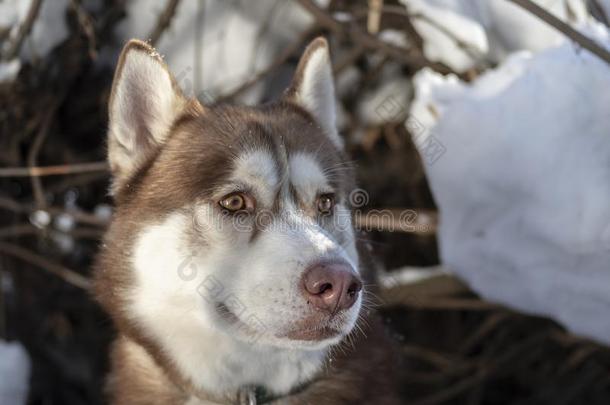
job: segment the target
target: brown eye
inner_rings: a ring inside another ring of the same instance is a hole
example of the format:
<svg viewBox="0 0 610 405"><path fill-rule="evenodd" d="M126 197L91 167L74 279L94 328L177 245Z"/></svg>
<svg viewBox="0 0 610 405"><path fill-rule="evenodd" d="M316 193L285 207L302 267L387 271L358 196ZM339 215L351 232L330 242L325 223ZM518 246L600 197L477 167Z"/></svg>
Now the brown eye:
<svg viewBox="0 0 610 405"><path fill-rule="evenodd" d="M227 196L220 200L219 205L223 208L231 212L235 212L247 209L247 203L246 198L243 194L239 193L234 193Z"/></svg>
<svg viewBox="0 0 610 405"><path fill-rule="evenodd" d="M317 208L319 212L323 214L330 214L334 206L334 196L331 194L323 194L318 198L317 203Z"/></svg>

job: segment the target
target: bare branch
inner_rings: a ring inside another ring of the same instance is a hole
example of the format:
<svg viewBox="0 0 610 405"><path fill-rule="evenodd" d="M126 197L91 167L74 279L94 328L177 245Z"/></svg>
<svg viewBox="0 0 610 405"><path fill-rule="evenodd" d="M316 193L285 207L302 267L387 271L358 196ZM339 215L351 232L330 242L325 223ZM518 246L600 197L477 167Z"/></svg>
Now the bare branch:
<svg viewBox="0 0 610 405"><path fill-rule="evenodd" d="M604 24L607 26L610 26L610 22L608 19L608 17L605 12L603 7L601 5L598 0L588 0L587 4L588 4L590 13Z"/></svg>
<svg viewBox="0 0 610 405"><path fill-rule="evenodd" d="M594 54L607 63L610 64L610 52L588 37L584 35L530 0L507 0L522 8L540 19L556 29L567 37Z"/></svg>
<svg viewBox="0 0 610 405"><path fill-rule="evenodd" d="M79 288L87 290L90 288L90 281L85 277L68 268L50 261L44 257L22 247L8 243L0 242L0 254L11 256L41 268L54 275L62 279L68 283Z"/></svg>
<svg viewBox="0 0 610 405"><path fill-rule="evenodd" d="M62 165L35 167L37 166L27 167L16 167L0 168L0 177L35 177L59 175L77 174L95 172L102 172L110 170L106 161L101 161L99 162L95 162L76 164L68 164Z"/></svg>
<svg viewBox="0 0 610 405"><path fill-rule="evenodd" d="M97 59L98 54L96 49L97 45L97 42L95 33L94 22L92 18L83 7L80 0L71 0L70 4L73 10L76 15L78 23L87 39L88 43L88 49L89 57L93 60Z"/></svg>
<svg viewBox="0 0 610 405"><path fill-rule="evenodd" d="M45 114L40 127L35 137L27 157L27 163L29 168L36 166L38 157L40 150L48 135L50 126L58 103L57 101ZM39 177L30 177L30 181L32 186L34 196L38 209L42 208L46 205L42 183Z"/></svg>
<svg viewBox="0 0 610 405"><path fill-rule="evenodd" d="M42 4L42 0L33 0L28 11L28 13L23 23L20 27L16 36L15 40L11 43L9 47L3 55L3 59L8 60L15 58L18 54L26 38L30 32L32 27L34 24L39 13Z"/></svg>
<svg viewBox="0 0 610 405"><path fill-rule="evenodd" d="M431 235L435 234L437 227L437 213L418 211L407 209L400 210L398 209L382 209L362 213L356 212L354 220L355 227L359 229L369 231L391 232L412 233L422 235Z"/></svg>
<svg viewBox="0 0 610 405"><path fill-rule="evenodd" d="M367 29L370 34L375 34L379 32L380 27L382 10L383 6L383 0L369 0L368 4L369 4L368 16L367 21Z"/></svg>
<svg viewBox="0 0 610 405"><path fill-rule="evenodd" d="M153 46L155 46L159 40L166 29L168 28L180 2L180 0L168 0L165 7L164 11L159 15L155 26L151 32L148 37L149 43Z"/></svg>

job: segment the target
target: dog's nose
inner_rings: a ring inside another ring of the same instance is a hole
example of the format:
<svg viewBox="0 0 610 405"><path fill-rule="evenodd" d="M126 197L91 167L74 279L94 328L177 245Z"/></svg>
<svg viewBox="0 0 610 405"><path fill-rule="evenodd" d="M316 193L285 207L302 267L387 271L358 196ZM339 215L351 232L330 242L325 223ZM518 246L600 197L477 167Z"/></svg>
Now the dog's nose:
<svg viewBox="0 0 610 405"><path fill-rule="evenodd" d="M303 287L304 293L308 302L318 309L334 314L339 311L348 309L355 303L362 288L362 282L358 276L347 263L333 263L319 263L308 268L303 275Z"/></svg>

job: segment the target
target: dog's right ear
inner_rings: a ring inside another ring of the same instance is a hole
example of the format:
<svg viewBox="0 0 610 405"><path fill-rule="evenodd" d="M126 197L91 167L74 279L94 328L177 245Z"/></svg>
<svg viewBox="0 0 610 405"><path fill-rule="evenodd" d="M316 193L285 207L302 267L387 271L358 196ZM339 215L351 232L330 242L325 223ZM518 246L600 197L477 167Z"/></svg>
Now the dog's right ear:
<svg viewBox="0 0 610 405"><path fill-rule="evenodd" d="M150 46L142 41L132 40L123 48L114 77L109 104L108 157L113 177L111 193L116 194L142 164L154 154L165 141L175 120L186 105L186 101L174 79L159 54Z"/></svg>

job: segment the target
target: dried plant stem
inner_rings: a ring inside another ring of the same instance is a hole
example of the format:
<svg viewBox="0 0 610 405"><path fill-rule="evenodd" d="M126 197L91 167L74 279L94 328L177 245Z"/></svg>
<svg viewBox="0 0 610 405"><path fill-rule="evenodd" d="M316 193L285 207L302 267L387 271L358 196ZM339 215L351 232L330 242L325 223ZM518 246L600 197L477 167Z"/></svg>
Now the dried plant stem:
<svg viewBox="0 0 610 405"><path fill-rule="evenodd" d="M149 43L153 46L157 45L157 44L165 30L170 26L172 18L174 17L175 13L180 2L179 0L168 0L164 9L160 14L154 27L148 37Z"/></svg>
<svg viewBox="0 0 610 405"><path fill-rule="evenodd" d="M76 164L71 164L36 167L38 166L26 167L18 167L0 168L0 177L35 177L59 175L77 174L95 172L103 172L109 170L108 164L104 161L95 162Z"/></svg>
<svg viewBox="0 0 610 405"><path fill-rule="evenodd" d="M38 157L40 150L48 135L50 126L54 115L56 103L45 115L41 123L41 125L35 137L31 147L28 153L27 162L29 168L36 166ZM30 178L34 196L37 206L40 209L44 208L46 204L42 183L39 177L35 176Z"/></svg>
<svg viewBox="0 0 610 405"><path fill-rule="evenodd" d="M0 242L0 254L11 256L28 263L41 268L54 275L62 279L66 282L76 287L86 290L90 288L90 281L85 277L68 268L52 262L46 258L22 247L8 243Z"/></svg>
<svg viewBox="0 0 610 405"><path fill-rule="evenodd" d="M42 4L42 0L33 0L28 11L28 13L23 23L20 27L16 36L15 40L11 43L6 51L3 56L3 59L8 60L15 58L18 54L26 38L35 22L40 10Z"/></svg>

